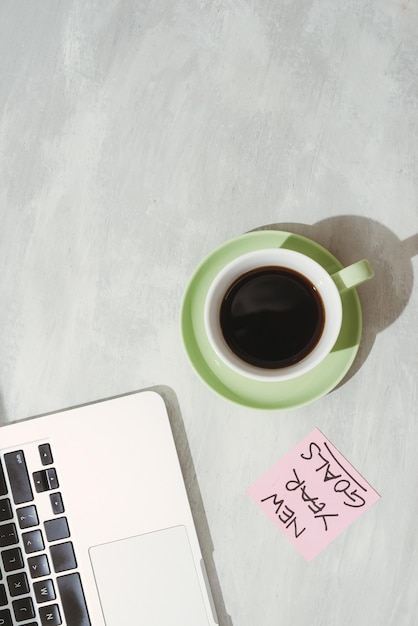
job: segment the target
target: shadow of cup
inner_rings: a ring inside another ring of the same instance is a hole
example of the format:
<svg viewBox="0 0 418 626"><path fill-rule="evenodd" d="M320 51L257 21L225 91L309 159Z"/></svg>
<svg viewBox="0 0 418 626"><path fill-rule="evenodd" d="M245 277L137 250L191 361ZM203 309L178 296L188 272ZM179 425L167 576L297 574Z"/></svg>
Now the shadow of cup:
<svg viewBox="0 0 418 626"><path fill-rule="evenodd" d="M297 223L277 223L263 226L254 230L281 230L304 236L318 243L330 252L345 266L364 258L368 259L375 273L373 278L357 288L361 304L363 320L363 332L359 350L352 367L340 385L345 383L358 371L366 360L374 344L377 334L395 322L404 310L410 298L414 282L412 258L418 254L418 233L402 241L390 230L381 223L365 217L345 215L325 219L312 225ZM338 349L351 346L340 346L337 341Z"/></svg>

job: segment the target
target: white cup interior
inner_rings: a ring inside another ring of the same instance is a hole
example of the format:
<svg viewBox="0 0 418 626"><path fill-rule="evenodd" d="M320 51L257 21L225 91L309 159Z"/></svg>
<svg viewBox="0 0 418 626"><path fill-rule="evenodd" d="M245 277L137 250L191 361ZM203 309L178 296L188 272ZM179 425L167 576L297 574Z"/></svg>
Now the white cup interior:
<svg viewBox="0 0 418 626"><path fill-rule="evenodd" d="M276 381L287 380L302 375L315 367L329 354L337 339L340 331L342 320L342 307L340 295L332 278L324 268L311 258L295 251L279 248L270 248L254 251L237 257L220 270L211 284L206 297L204 311L204 319L207 336L216 354L225 364L238 373L247 377L263 381ZM224 339L220 324L220 312L222 301L228 289L238 277L249 271L264 266L286 267L306 277L319 293L324 307L325 319L322 335L314 348L304 359L292 365L275 369L262 368L249 364L238 357L230 348Z"/></svg>

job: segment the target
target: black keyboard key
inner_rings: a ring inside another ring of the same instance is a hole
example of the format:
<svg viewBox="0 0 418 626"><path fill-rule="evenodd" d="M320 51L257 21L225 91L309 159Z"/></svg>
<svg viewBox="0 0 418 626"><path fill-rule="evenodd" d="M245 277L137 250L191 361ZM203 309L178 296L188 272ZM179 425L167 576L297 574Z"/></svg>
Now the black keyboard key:
<svg viewBox="0 0 418 626"><path fill-rule="evenodd" d="M62 624L61 616L58 605L54 604L55 605L49 605L45 607L40 607L39 612L42 626L58 626ZM71 626L70 622L67 622L68 626Z"/></svg>
<svg viewBox="0 0 418 626"><path fill-rule="evenodd" d="M61 576L57 578L58 587L66 620L67 626L91 626L83 590L79 574L74 573L67 575Z"/></svg>
<svg viewBox="0 0 418 626"><path fill-rule="evenodd" d="M62 496L60 492L59 492L54 493L49 495L52 511L55 516L56 515L64 513L64 506Z"/></svg>
<svg viewBox="0 0 418 626"><path fill-rule="evenodd" d="M0 496L2 496L7 495L8 491L8 490L4 473L3 468L1 461L0 462Z"/></svg>
<svg viewBox="0 0 418 626"><path fill-rule="evenodd" d="M7 583L9 588L10 596L15 597L27 594L30 590L28 580L25 572L19 572L19 573L11 575L7 577Z"/></svg>
<svg viewBox="0 0 418 626"><path fill-rule="evenodd" d="M2 584L0 584L0 606L3 606L8 604L8 600L5 586Z"/></svg>
<svg viewBox="0 0 418 626"><path fill-rule="evenodd" d="M13 518L13 514L10 500L7 498L0 500L0 522L6 521Z"/></svg>
<svg viewBox="0 0 418 626"><path fill-rule="evenodd" d="M41 554L33 557L28 558L28 565L31 578L33 579L42 577L47 576L51 573L50 570L48 558L45 554Z"/></svg>
<svg viewBox="0 0 418 626"><path fill-rule="evenodd" d="M52 601L56 599L56 595L54 585L52 579L47 579L42 581L33 583L33 587L36 599L39 604Z"/></svg>
<svg viewBox="0 0 418 626"><path fill-rule="evenodd" d="M10 611L7 609L3 610L0 610L0 625L3 626L13 626L13 623Z"/></svg>
<svg viewBox="0 0 418 626"><path fill-rule="evenodd" d="M48 469L39 471L33 473L33 478L35 486L36 491L39 493L53 490L59 487L59 484L55 468L50 468Z"/></svg>
<svg viewBox="0 0 418 626"><path fill-rule="evenodd" d="M71 535L70 534L67 519L66 517L61 517L52 520L46 521L44 524L47 539L50 543L56 541L67 538Z"/></svg>
<svg viewBox="0 0 418 626"><path fill-rule="evenodd" d="M28 505L17 510L17 516L19 525L21 529L29 528L38 525L39 521L36 506L34 505Z"/></svg>
<svg viewBox="0 0 418 626"><path fill-rule="evenodd" d="M53 462L53 457L50 445L46 443L47 444L42 444L38 446L41 462L43 466L52 464Z"/></svg>
<svg viewBox="0 0 418 626"><path fill-rule="evenodd" d="M16 527L14 523L9 523L0 525L0 547L7 547L18 543L18 538L17 531Z"/></svg>
<svg viewBox="0 0 418 626"><path fill-rule="evenodd" d="M51 545L50 552L55 572L57 573L73 569L77 567L77 564L74 551L73 546L71 542L67 542L59 544Z"/></svg>
<svg viewBox="0 0 418 626"><path fill-rule="evenodd" d="M24 454L22 450L21 450L5 454L4 458L9 478L13 497L15 504L22 504L33 500L33 494L30 482Z"/></svg>
<svg viewBox="0 0 418 626"><path fill-rule="evenodd" d="M25 621L31 618L35 617L35 612L32 600L30 597L26 597L13 601L12 605L15 616L17 622Z"/></svg>
<svg viewBox="0 0 418 626"><path fill-rule="evenodd" d="M23 533L22 538L24 547L26 554L30 554L36 552L42 551L45 548L42 533L39 529Z"/></svg>
<svg viewBox="0 0 418 626"><path fill-rule="evenodd" d="M11 572L23 568L24 563L22 553L20 548L13 548L8 550L3 551L1 555L2 557L3 565L6 572Z"/></svg>

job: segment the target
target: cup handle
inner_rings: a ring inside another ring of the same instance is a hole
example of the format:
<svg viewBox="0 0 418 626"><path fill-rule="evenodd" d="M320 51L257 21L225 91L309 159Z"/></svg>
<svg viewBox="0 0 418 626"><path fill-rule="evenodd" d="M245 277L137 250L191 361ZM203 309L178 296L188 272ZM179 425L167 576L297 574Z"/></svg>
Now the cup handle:
<svg viewBox="0 0 418 626"><path fill-rule="evenodd" d="M363 259L346 267L332 275L332 277L340 293L341 294L350 289L356 287L374 276L374 272L369 262L365 259Z"/></svg>

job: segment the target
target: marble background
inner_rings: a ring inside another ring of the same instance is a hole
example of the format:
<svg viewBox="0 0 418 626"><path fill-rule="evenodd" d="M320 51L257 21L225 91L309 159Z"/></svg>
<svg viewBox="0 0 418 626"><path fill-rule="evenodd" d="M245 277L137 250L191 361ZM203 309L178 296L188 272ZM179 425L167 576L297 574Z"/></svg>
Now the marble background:
<svg viewBox="0 0 418 626"><path fill-rule="evenodd" d="M169 405L179 452L222 626L413 626L417 624L418 411L417 376L418 363L417 292L414 283L418 255L417 156L418 74L418 3L410 0L297 0L176 0L62 0L1 0L0 15L0 423L157 385ZM345 264L367 256L376 270L374 281L358 289L364 316L363 343L352 369L338 389L305 408L266 413L237 406L212 393L196 376L183 350L179 325L180 301L193 270L209 252L226 240L247 231L268 226L301 233L328 247ZM309 565L248 497L245 489L315 427L319 427L383 497Z"/></svg>

